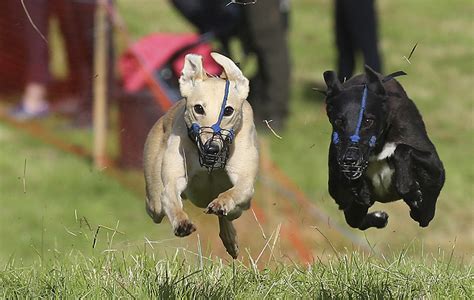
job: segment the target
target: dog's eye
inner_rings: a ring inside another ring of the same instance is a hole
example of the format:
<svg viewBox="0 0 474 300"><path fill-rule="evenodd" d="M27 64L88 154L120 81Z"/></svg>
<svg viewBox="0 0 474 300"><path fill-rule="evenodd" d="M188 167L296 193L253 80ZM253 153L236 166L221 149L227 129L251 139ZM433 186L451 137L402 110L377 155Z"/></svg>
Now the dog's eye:
<svg viewBox="0 0 474 300"><path fill-rule="evenodd" d="M204 108L200 105L198 104L194 106L194 109L195 113L200 114L198 115L203 115L204 113Z"/></svg>
<svg viewBox="0 0 474 300"><path fill-rule="evenodd" d="M232 107L228 106L224 109L224 116L231 116L233 114L234 110Z"/></svg>
<svg viewBox="0 0 474 300"><path fill-rule="evenodd" d="M342 128L344 124L344 120L340 118L338 118L334 121L334 125L337 127Z"/></svg>
<svg viewBox="0 0 474 300"><path fill-rule="evenodd" d="M374 124L374 120L370 118L366 118L365 117L364 122L365 127L369 128L370 127Z"/></svg>

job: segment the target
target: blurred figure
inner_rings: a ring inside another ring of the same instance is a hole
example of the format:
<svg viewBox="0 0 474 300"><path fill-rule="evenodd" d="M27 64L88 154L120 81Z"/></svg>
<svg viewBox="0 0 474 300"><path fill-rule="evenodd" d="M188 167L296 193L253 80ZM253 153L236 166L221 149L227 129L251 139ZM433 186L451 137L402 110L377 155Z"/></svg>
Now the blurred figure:
<svg viewBox="0 0 474 300"><path fill-rule="evenodd" d="M54 101L54 110L60 112L73 115L73 127L90 127L92 122L92 106L94 70L94 22L97 0L26 0L25 5L32 21L39 31L48 38L50 17L57 18L66 53L68 68L67 95L60 95L60 101ZM46 116L51 109L52 105L46 101L48 89L52 80L49 68L51 52L57 49L49 49L49 45L36 30L28 19L22 7L23 14L21 19L23 33L21 37L26 50L26 79L24 92L20 103L10 111L11 116L19 120L25 120ZM109 17L107 21L108 66L107 79L109 84L108 93L110 98L114 86L113 65L112 25ZM14 0L8 0L10 6L15 5L21 7L21 3ZM112 0L108 3L112 6Z"/></svg>
<svg viewBox="0 0 474 300"><path fill-rule="evenodd" d="M247 5L243 7L244 20L244 46L249 52L254 53L257 57L258 68L257 73L250 81L250 94L248 99L252 106L255 114L256 124L262 125L263 120L272 120L272 127L279 129L283 128L288 114L289 88L290 78L290 61L287 37L289 2L286 0L263 0L251 5Z"/></svg>
<svg viewBox="0 0 474 300"><path fill-rule="evenodd" d="M374 5L374 0L335 0L335 25L337 53L338 75L341 82L352 77L354 71L356 51L361 51L364 58L364 62L377 72L381 72L382 67L378 48L376 11Z"/></svg>
<svg viewBox="0 0 474 300"><path fill-rule="evenodd" d="M89 127L92 122L93 90L94 68L94 45L95 29L94 24L97 5L97 0L52 0L56 2L55 8L61 28L64 39L69 71L69 84L71 87L71 95L67 101L59 108L67 113L74 112L73 127ZM109 17L107 19L107 26L108 70L107 74L108 90L108 99L110 99L113 92L114 82L113 69L114 49L112 39L112 25ZM112 5L112 1L109 1L109 5Z"/></svg>
<svg viewBox="0 0 474 300"><path fill-rule="evenodd" d="M50 80L49 63L49 48L47 43L30 23L25 25L23 34L26 52L26 82L24 91L20 103L10 111L11 116L18 120L24 120L46 116L49 111L49 105L46 99L47 91L47 87ZM49 30L49 16L50 0L25 0L25 5L31 18L38 29L46 37Z"/></svg>
<svg viewBox="0 0 474 300"><path fill-rule="evenodd" d="M288 23L289 0L265 0L246 5L240 5L236 3L229 4L229 0L201 0L197 1L181 0L171 0L176 8L193 24L198 28L201 34L212 33L222 44L221 52L226 55L232 57L228 44L231 38L239 37L246 55L252 54L256 55L258 67L256 75L250 79L250 93L248 99L252 105L257 125L261 125L263 120L273 120L272 126L276 128L282 128L288 113L288 108L290 69L289 54L286 35Z"/></svg>
<svg viewBox="0 0 474 300"><path fill-rule="evenodd" d="M210 34L220 42L222 55L230 56L229 42L232 37L237 35L239 26L241 22L241 7L238 5L227 5L229 2L225 0L196 0L192 1L186 0L172 0L173 5L179 10L182 15L196 27L201 34Z"/></svg>

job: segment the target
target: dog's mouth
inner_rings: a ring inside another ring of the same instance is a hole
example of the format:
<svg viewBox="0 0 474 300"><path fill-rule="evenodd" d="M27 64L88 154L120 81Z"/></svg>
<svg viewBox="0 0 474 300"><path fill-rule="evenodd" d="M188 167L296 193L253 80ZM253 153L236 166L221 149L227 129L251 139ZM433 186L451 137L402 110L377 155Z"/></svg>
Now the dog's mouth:
<svg viewBox="0 0 474 300"><path fill-rule="evenodd" d="M199 156L199 161L201 166L207 168L210 173L213 169L224 168L229 157L230 151L230 144L232 143L233 135L232 131L221 129L217 132L214 131L212 127L200 127L197 132L192 130L189 131L190 138L194 141L197 147Z"/></svg>
<svg viewBox="0 0 474 300"><path fill-rule="evenodd" d="M355 180L361 177L368 166L368 160L364 158L369 156L364 154L359 147L352 146L347 148L347 149L342 156L338 161L339 166L342 173L347 179L351 180ZM369 148L367 152L371 152Z"/></svg>
<svg viewBox="0 0 474 300"><path fill-rule="evenodd" d="M368 161L361 161L363 162L351 163L347 163L341 162L339 163L340 169L342 173L347 179L351 180L355 180L361 177L368 165Z"/></svg>

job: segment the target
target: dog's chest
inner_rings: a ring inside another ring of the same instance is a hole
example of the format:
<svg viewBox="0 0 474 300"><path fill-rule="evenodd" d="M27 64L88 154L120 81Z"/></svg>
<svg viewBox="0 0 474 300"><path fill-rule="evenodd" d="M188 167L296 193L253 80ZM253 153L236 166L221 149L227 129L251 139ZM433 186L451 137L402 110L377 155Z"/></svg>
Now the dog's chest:
<svg viewBox="0 0 474 300"><path fill-rule="evenodd" d="M186 195L193 204L199 207L204 208L221 193L227 190L233 186L227 174L224 169L218 169L209 174L207 170L197 172L190 177L185 193Z"/></svg>
<svg viewBox="0 0 474 300"><path fill-rule="evenodd" d="M395 171L388 161L389 158L395 153L396 145L392 143L387 143L379 154L372 156L369 160L369 164L365 176L369 179L373 186L373 190L377 197L374 197L380 202L386 202L394 200L391 196L393 196L393 186L392 188L393 176Z"/></svg>

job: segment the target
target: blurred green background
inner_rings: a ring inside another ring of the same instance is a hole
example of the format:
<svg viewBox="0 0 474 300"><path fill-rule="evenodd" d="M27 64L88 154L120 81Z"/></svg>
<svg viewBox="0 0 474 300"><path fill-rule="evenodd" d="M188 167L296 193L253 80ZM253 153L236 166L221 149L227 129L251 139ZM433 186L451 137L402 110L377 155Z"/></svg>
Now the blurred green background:
<svg viewBox="0 0 474 300"><path fill-rule="evenodd" d="M450 1L394 1L376 1L379 13L381 52L383 56L385 74L402 69L409 75L399 79L410 97L415 101L424 118L430 137L436 146L446 168L447 180L439 199L435 218L427 229L421 229L409 216L407 207L402 203L384 204L382 208L390 214L389 224L385 230L369 230L364 233L347 228L352 234L368 241L383 251L402 249L412 242L428 252L456 248L456 256L472 258L474 247L473 199L474 165L473 157L474 141L473 131L474 3L468 0ZM137 249L145 244L145 238L161 242L155 251L170 249L165 242L169 239L181 246L196 247L194 239L176 241L167 222L160 226L154 225L145 213L143 196L122 185L103 170L94 170L89 161L59 151L6 124L0 123L0 264L12 259L28 262L36 259L74 251L85 253L103 251L112 237L112 231L102 228L96 238L96 248L92 248L97 226L101 225L120 230L113 238L116 247ZM284 139L278 139L263 127L258 133L268 146L271 157L304 192L335 221L346 226L341 213L327 191L327 152L331 130L325 114L322 97L310 89L322 85L322 72L335 68L335 54L332 24L332 1L312 0L292 1L289 40L292 60L291 113L287 128L279 133ZM117 0L117 6L135 39L152 32L188 32L194 29L164 0ZM91 133L59 131L58 135L70 142L88 143ZM63 57L59 55L54 57L55 72L61 74ZM143 186L140 175L130 174L131 180L139 191ZM191 218L201 221L206 217L199 211L192 211ZM418 46L409 64L405 59L416 42ZM122 52L125 47L123 38L117 32L117 43ZM250 65L243 68L248 77L254 68ZM45 124L54 128L56 122L47 120ZM350 247L352 243L341 241L340 244ZM359 58L358 71L363 66ZM213 233L217 239L215 227Z"/></svg>

